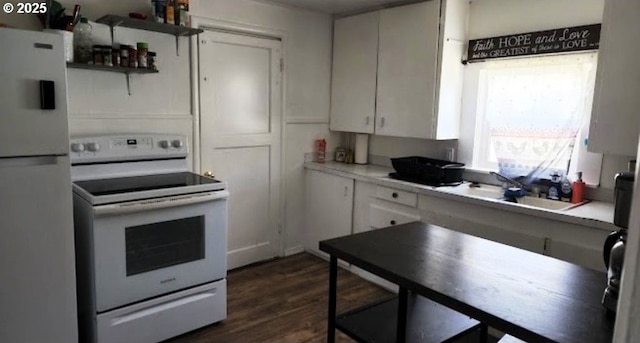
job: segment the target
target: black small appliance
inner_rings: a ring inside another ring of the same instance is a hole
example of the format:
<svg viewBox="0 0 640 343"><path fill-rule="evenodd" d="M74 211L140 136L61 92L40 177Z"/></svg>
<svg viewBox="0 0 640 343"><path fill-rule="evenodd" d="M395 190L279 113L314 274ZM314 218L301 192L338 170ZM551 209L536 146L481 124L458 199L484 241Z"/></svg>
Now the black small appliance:
<svg viewBox="0 0 640 343"><path fill-rule="evenodd" d="M604 261L607 268L607 286L604 292L602 303L609 313L614 314L616 311L619 293L627 233L633 190L634 178L634 174L629 172L624 172L616 175L615 179L614 202L615 200L614 219L614 225L620 227L619 231L612 232L605 241L603 252Z"/></svg>

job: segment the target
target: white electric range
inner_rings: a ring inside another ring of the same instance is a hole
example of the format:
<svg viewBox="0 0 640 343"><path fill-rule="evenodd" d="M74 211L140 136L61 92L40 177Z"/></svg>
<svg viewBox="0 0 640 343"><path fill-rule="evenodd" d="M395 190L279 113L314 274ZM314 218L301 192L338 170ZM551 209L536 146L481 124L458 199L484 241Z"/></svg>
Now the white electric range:
<svg viewBox="0 0 640 343"><path fill-rule="evenodd" d="M78 284L80 341L103 343L149 343L161 341L226 318L227 199L229 195L224 182L188 172L188 147L185 136L154 134L133 134L127 135L72 138L70 144L71 171L73 188Z"/></svg>

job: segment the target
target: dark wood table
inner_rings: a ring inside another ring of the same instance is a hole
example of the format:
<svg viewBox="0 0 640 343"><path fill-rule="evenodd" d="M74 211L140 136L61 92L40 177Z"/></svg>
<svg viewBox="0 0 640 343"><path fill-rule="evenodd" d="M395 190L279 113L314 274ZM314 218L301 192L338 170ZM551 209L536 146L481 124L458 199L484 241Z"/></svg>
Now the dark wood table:
<svg viewBox="0 0 640 343"><path fill-rule="evenodd" d="M345 261L397 284L400 289L397 308L407 311L407 292L425 297L506 333L529 342L596 343L609 343L612 339L614 321L608 317L600 302L606 283L606 274L553 258L425 223L416 222L323 241L319 243L320 250L330 254L329 332L328 341L333 343L336 326L336 286L337 258Z"/></svg>

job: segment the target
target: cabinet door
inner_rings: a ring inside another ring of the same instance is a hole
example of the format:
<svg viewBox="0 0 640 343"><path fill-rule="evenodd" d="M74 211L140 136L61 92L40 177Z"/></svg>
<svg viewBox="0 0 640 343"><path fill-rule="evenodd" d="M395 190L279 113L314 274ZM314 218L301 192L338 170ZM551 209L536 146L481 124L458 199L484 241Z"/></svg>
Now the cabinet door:
<svg viewBox="0 0 640 343"><path fill-rule="evenodd" d="M355 181L353 212L353 233L365 232L370 230L369 222L371 197L375 195L377 186L372 183L360 181Z"/></svg>
<svg viewBox="0 0 640 343"><path fill-rule="evenodd" d="M602 255L603 245L604 240L596 247L578 242L569 243L558 240L547 239L545 246L545 254L562 260L577 264L602 272L606 272L605 266Z"/></svg>
<svg viewBox="0 0 640 343"><path fill-rule="evenodd" d="M328 258L328 255L320 252L318 248L318 242L322 240L343 236L351 234L353 202L353 193L354 183L353 179L345 178L326 173L308 170L307 172L306 205L307 216L306 249L310 252Z"/></svg>
<svg viewBox="0 0 640 343"><path fill-rule="evenodd" d="M624 1L605 1L605 7L603 19L597 71L595 92L589 139L589 150L595 152L616 154L630 156L636 156L640 119L638 113L640 106L640 98L637 93L640 88L640 70L637 66L637 56L640 52L640 41L636 38L640 29L640 21L637 16L640 11L640 2L629 0Z"/></svg>
<svg viewBox="0 0 640 343"><path fill-rule="evenodd" d="M434 107L436 84L439 29L440 1L433 0L411 5L382 10L380 14L378 60L378 79L376 113L376 134L394 136L422 138L435 138L434 127Z"/></svg>
<svg viewBox="0 0 640 343"><path fill-rule="evenodd" d="M330 126L331 130L365 133L373 133L374 127L377 64L379 11L338 19L334 23L334 38Z"/></svg>

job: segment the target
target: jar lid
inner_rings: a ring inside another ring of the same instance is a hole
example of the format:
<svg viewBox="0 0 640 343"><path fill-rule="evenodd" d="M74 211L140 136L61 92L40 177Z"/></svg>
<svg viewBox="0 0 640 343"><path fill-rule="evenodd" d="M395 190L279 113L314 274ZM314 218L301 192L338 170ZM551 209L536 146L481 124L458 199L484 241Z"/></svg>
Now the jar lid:
<svg viewBox="0 0 640 343"><path fill-rule="evenodd" d="M88 23L88 19L85 17L81 17L80 20L81 23Z"/></svg>
<svg viewBox="0 0 640 343"><path fill-rule="evenodd" d="M148 43L144 42L138 42L137 45L138 49L148 49Z"/></svg>
<svg viewBox="0 0 640 343"><path fill-rule="evenodd" d="M121 50L129 49L131 46L129 45L121 44L120 47Z"/></svg>
<svg viewBox="0 0 640 343"><path fill-rule="evenodd" d="M151 56L156 56L156 52L148 52L148 55Z"/></svg>

